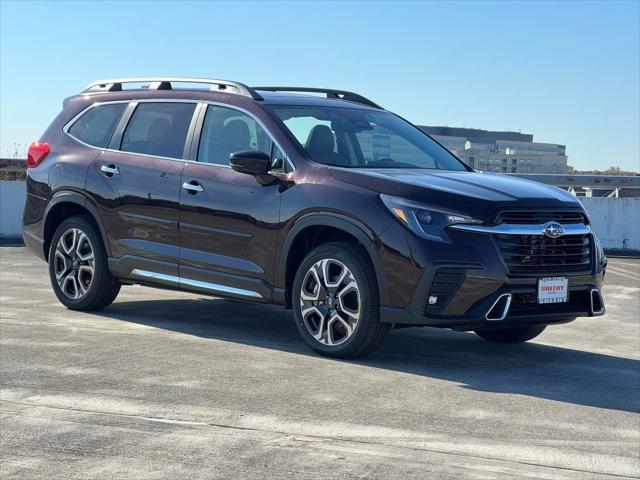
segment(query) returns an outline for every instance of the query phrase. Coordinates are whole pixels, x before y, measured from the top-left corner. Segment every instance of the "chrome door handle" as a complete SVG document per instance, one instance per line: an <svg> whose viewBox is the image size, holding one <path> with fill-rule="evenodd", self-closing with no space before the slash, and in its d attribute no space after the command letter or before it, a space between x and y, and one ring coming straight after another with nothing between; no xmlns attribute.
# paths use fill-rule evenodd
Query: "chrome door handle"
<svg viewBox="0 0 640 480"><path fill-rule="evenodd" d="M185 188L189 193L194 194L203 192L204 189L202 185L186 182L184 182L182 186L184 190Z"/></svg>
<svg viewBox="0 0 640 480"><path fill-rule="evenodd" d="M105 174L105 175L109 177L117 175L120 173L119 168L115 165L111 164L113 165L102 165L100 168L101 172Z"/></svg>

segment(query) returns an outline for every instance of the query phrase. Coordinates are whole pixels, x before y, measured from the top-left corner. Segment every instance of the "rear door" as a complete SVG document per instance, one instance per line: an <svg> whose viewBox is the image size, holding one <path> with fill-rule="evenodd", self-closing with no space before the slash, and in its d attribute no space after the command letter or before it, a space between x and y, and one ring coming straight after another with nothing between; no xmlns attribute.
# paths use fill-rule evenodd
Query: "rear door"
<svg viewBox="0 0 640 480"><path fill-rule="evenodd" d="M88 190L94 192L107 233L113 257L112 268L117 275L160 280L177 285L180 240L178 228L181 173L184 167L185 147L197 104L192 102L158 101L132 102L114 136L110 145L95 161L88 178Z"/></svg>
<svg viewBox="0 0 640 480"><path fill-rule="evenodd" d="M194 138L193 156L197 161L187 163L182 173L180 229L181 233L180 276L184 286L212 293L221 293L233 297L267 301L271 299L281 196L281 183L277 181L270 185L261 185L253 176L236 172L229 167L229 153L248 149L259 150L272 155L274 168L282 170L286 164L283 155L261 124L250 114L228 106L208 105L196 132L201 131L199 137Z"/></svg>

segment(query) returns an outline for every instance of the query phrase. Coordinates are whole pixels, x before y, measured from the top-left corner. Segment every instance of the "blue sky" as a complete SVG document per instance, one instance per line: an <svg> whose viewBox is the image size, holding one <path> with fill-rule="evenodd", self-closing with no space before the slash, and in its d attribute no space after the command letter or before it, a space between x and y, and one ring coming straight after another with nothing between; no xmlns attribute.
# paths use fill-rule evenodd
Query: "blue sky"
<svg viewBox="0 0 640 480"><path fill-rule="evenodd" d="M21 2L0 0L0 155L13 152L13 143L26 144L37 139L60 109L64 98L80 91L90 81L109 77L165 75L228 78L251 84L295 85L331 87L357 91L418 124L459 126L490 129L504 129L532 133L537 141L566 144L570 164L582 169L616 166L640 171L640 1L610 2L447 2L261 3L169 2Z"/></svg>

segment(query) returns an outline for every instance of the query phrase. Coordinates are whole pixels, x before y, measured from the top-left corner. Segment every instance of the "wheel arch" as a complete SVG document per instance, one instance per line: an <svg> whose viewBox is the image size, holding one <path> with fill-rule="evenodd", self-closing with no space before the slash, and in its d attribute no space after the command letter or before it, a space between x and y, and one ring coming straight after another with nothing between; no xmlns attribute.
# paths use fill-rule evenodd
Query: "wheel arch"
<svg viewBox="0 0 640 480"><path fill-rule="evenodd" d="M333 213L311 213L299 219L289 231L283 243L277 273L277 285L284 287L284 301L288 307L291 303L291 288L295 274L295 267L311 249L320 244L338 240L351 240L361 244L366 251L373 266L377 281L381 304L385 304L387 299L387 293L381 260L374 242L375 236L371 229L355 219L344 215Z"/></svg>
<svg viewBox="0 0 640 480"><path fill-rule="evenodd" d="M62 221L73 216L80 215L89 215L97 226L103 242L107 255L111 255L110 249L104 226L99 217L96 207L87 197L80 193L72 191L61 191L54 194L44 214L43 245L43 251L45 259L48 259L49 249L51 240L55 231Z"/></svg>

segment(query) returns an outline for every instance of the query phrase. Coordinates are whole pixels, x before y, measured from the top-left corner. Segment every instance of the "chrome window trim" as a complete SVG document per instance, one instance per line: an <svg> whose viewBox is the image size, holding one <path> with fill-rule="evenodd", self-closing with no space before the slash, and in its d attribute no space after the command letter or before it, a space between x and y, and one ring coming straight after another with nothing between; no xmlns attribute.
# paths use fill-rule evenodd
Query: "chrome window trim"
<svg viewBox="0 0 640 480"><path fill-rule="evenodd" d="M270 139L284 154L291 170L285 173L277 172L272 174L276 176L289 175L296 171L295 165L290 158L286 151L275 139L272 133L266 127L263 122L252 113L244 108L219 102L188 99L160 98L152 99L135 99L117 100L101 102L96 102L88 106L77 114L62 127L64 133L76 141L87 147L102 151L107 151L125 154L149 157L183 162L194 163L216 167L231 168L230 165L225 165L206 163L188 159L180 158L168 157L131 152L115 149L107 148L103 148L88 144L69 133L69 130L76 121L89 110L98 106L111 104L136 102L137 104L144 103L194 103L198 104L219 106L232 109L238 111L247 115L251 118L266 132ZM199 109L196 107L192 121Z"/></svg>
<svg viewBox="0 0 640 480"><path fill-rule="evenodd" d="M73 138L79 141L79 140L68 132L69 128L85 113L89 110L98 106L106 105L110 104L127 103L137 102L135 103L148 102L171 103L175 102L178 103L202 103L198 100L188 99L125 99L121 100L115 100L100 102L94 102L86 107L78 113L62 127L63 131ZM95 148L100 149L99 147L92 146Z"/></svg>
<svg viewBox="0 0 640 480"><path fill-rule="evenodd" d="M79 139L70 133L69 130L74 123L87 112L94 107L111 104L116 104L123 103L127 104L131 103L131 100L118 100L120 101L101 102L92 104L88 106L82 110L78 113L62 127L63 132L70 137L81 144L88 147L99 150L106 150L108 149L89 144ZM116 125L115 129L117 129L120 119Z"/></svg>
<svg viewBox="0 0 640 480"><path fill-rule="evenodd" d="M454 224L447 228L478 233L483 233L505 235L536 235L545 236L544 229L547 224L501 224L492 226L480 225L476 225ZM592 229L589 225L581 224L561 224L564 230L563 235L557 238L572 235L583 235L591 233Z"/></svg>
<svg viewBox="0 0 640 480"><path fill-rule="evenodd" d="M213 292L233 294L253 298L263 298L263 296L257 292L253 291L225 285L206 282L151 271L140 269L132 269L131 275L165 282L178 287L185 285L206 289Z"/></svg>

